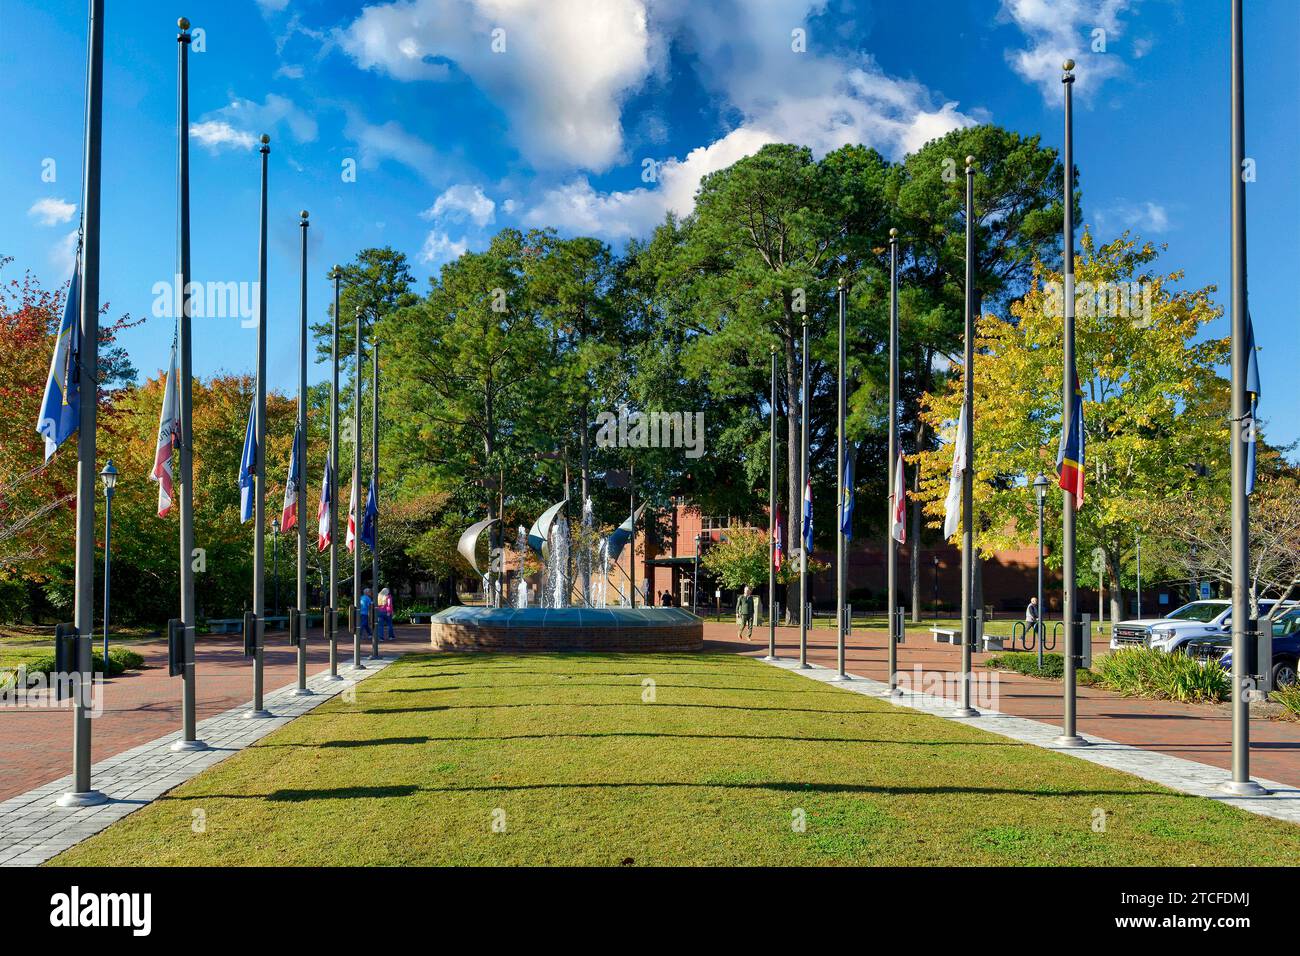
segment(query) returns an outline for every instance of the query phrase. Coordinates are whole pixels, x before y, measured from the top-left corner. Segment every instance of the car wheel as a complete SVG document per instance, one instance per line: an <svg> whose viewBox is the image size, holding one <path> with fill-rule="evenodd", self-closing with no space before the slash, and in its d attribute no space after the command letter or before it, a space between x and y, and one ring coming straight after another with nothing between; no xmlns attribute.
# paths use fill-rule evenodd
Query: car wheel
<svg viewBox="0 0 1300 956"><path fill-rule="evenodd" d="M1273 686L1276 688L1297 683L1297 671L1296 662L1286 660L1275 663L1273 670Z"/></svg>

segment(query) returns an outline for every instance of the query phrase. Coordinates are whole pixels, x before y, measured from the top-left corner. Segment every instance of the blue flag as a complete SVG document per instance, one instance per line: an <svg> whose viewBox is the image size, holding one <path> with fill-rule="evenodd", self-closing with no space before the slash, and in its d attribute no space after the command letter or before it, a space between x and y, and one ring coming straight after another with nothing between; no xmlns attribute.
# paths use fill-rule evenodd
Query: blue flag
<svg viewBox="0 0 1300 956"><path fill-rule="evenodd" d="M362 522L361 541L374 552L376 543L377 496L373 479L368 491Z"/></svg>
<svg viewBox="0 0 1300 956"><path fill-rule="evenodd" d="M252 520L254 513L254 491L256 476L257 449L255 428L256 422L256 395L251 402L244 444L240 462L239 481L241 508L241 523Z"/></svg>
<svg viewBox="0 0 1300 956"><path fill-rule="evenodd" d="M806 480L803 502L802 531L805 565L807 557L811 552L813 547L813 507L810 475Z"/></svg>
<svg viewBox="0 0 1300 956"><path fill-rule="evenodd" d="M1255 487L1258 420L1257 416L1258 400L1261 393L1259 372L1253 327L1253 321L1248 311L1247 317L1246 336L1247 360L1246 391L1249 404L1248 420L1249 429L1247 437L1246 494L1251 495Z"/></svg>
<svg viewBox="0 0 1300 956"><path fill-rule="evenodd" d="M36 431L45 438L45 461L49 461L57 449L78 427L80 410L79 365L80 332L79 325L80 283L79 279L80 255L79 249L74 271L56 341Z"/></svg>
<svg viewBox="0 0 1300 956"><path fill-rule="evenodd" d="M840 529L847 541L852 539L852 528L855 499L854 485L855 481L855 466L856 448L846 441L845 446L845 460L840 499Z"/></svg>

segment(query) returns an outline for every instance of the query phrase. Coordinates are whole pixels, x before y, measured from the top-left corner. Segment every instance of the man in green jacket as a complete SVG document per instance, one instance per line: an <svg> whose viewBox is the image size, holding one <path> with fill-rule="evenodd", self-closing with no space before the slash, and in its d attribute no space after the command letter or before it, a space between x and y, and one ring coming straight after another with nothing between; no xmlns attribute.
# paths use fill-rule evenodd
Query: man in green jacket
<svg viewBox="0 0 1300 956"><path fill-rule="evenodd" d="M741 596L737 598L736 613L736 619L738 630L738 638L750 641L755 624L761 624L761 599L753 593L750 585L746 585Z"/></svg>

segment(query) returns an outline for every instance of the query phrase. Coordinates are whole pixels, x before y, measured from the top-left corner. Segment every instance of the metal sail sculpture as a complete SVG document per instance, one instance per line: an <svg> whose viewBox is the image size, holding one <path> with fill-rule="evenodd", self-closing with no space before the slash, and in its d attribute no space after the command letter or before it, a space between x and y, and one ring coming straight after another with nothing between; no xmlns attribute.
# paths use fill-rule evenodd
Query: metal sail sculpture
<svg viewBox="0 0 1300 956"><path fill-rule="evenodd" d="M534 523L527 536L529 547L533 550L545 561L549 556L550 547L549 543L551 529L556 517L569 500L567 498L547 509Z"/></svg>
<svg viewBox="0 0 1300 956"><path fill-rule="evenodd" d="M490 590L488 575L479 569L476 559L476 548L478 540L482 533L493 524L497 522L498 518L488 518L473 524L462 533L457 546L457 551L470 565L483 582L485 603L491 603L492 596Z"/></svg>
<svg viewBox="0 0 1300 956"><path fill-rule="evenodd" d="M610 562L616 563L623 549L633 536L635 527L646 507L646 503L642 503L633 514L609 535L607 551Z"/></svg>

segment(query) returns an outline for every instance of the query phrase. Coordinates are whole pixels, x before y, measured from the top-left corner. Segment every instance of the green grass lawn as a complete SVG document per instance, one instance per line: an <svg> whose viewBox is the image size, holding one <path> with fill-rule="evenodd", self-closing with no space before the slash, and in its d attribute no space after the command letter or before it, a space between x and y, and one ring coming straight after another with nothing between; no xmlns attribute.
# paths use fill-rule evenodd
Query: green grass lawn
<svg viewBox="0 0 1300 956"><path fill-rule="evenodd" d="M1187 865L1300 863L1300 828L1178 793L1124 774L815 682L748 658L725 655L443 655L410 655L358 686L354 702L336 698L51 862L55 865L595 864L994 864ZM643 702L645 678L654 680L654 702Z"/></svg>

